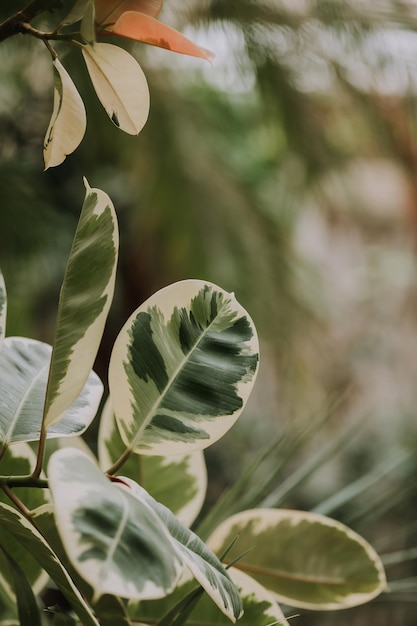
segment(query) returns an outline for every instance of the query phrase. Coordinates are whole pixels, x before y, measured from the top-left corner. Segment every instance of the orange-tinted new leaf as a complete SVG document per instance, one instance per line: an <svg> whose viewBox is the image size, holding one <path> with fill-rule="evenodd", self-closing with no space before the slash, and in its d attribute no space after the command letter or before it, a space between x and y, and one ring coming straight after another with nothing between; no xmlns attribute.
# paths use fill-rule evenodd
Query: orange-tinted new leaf
<svg viewBox="0 0 417 626"><path fill-rule="evenodd" d="M95 0L95 12L96 22L101 25L106 24L114 24L121 15L128 11L133 11L142 13L153 17L157 17L161 10L163 4L163 0Z"/></svg>
<svg viewBox="0 0 417 626"><path fill-rule="evenodd" d="M175 52L205 59L211 61L214 57L213 53L195 44L177 31L148 15L131 11L127 11L121 15L111 29L111 33L124 37L170 50Z"/></svg>

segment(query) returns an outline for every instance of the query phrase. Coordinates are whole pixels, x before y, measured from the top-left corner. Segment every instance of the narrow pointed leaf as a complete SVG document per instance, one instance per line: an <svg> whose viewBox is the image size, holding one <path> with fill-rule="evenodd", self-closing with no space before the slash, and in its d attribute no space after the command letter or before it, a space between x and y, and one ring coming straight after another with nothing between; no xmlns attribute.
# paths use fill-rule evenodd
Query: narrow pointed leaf
<svg viewBox="0 0 417 626"><path fill-rule="evenodd" d="M38 562L54 581L79 617L84 626L99 626L98 622L95 618L91 610L85 602L66 571L51 548L49 546L43 537L29 521L24 518L22 514L6 504L0 503L0 527L4 536L13 537L26 552L27 558L32 557L38 561Z"/></svg>
<svg viewBox="0 0 417 626"><path fill-rule="evenodd" d="M108 313L113 297L118 251L119 239L116 214L109 196L99 189L93 189L86 183L86 195L73 243L61 291L45 408L44 426L48 428L59 420L64 411L74 402L84 385L90 373L99 347Z"/></svg>
<svg viewBox="0 0 417 626"><path fill-rule="evenodd" d="M3 275L0 269L0 351L1 351L5 334L6 325L7 303L7 297L5 285Z"/></svg>
<svg viewBox="0 0 417 626"><path fill-rule="evenodd" d="M175 549L184 563L189 568L193 575L218 607L233 623L241 616L242 606L239 594L227 571L218 559L198 536L180 522L169 509L156 501L140 486L127 478L123 478L123 482L118 487L124 491L128 490L135 498L144 503L157 514L168 530L171 535Z"/></svg>
<svg viewBox="0 0 417 626"><path fill-rule="evenodd" d="M119 472L142 485L156 500L169 508L181 522L188 526L194 522L204 502L207 486L207 472L204 455L200 450L191 454L172 457L149 456L132 454L124 464ZM108 398L101 415L98 439L98 449L101 469L106 470L121 457L126 448L120 436L111 405Z"/></svg>
<svg viewBox="0 0 417 626"><path fill-rule="evenodd" d="M17 337L6 337L0 357L0 396L3 400L0 404L0 452L11 443L38 440L40 435L51 354L51 346L35 340ZM63 415L60 422L50 428L48 432L48 437L79 435L86 429L96 414L103 390L103 386L95 372L90 372L88 379L80 394Z"/></svg>
<svg viewBox="0 0 417 626"><path fill-rule="evenodd" d="M128 134L137 135L146 123L148 117L150 102L149 91L145 75L137 62L128 52L117 46L105 43L95 43L97 44L84 46L82 51L90 77L97 95L112 122L119 128Z"/></svg>
<svg viewBox="0 0 417 626"><path fill-rule="evenodd" d="M68 13L62 22L62 26L69 25L73 24L81 20L85 14L90 4L94 4L94 0L77 0L73 6Z"/></svg>
<svg viewBox="0 0 417 626"><path fill-rule="evenodd" d="M57 57L53 62L54 72L54 100L52 116L44 139L44 153L45 169L61 164L67 156L75 150L81 142L84 136L86 128L86 115L83 102L71 78Z"/></svg>
<svg viewBox="0 0 417 626"><path fill-rule="evenodd" d="M174 284L159 291L134 312L121 331L115 343L110 360L109 375L110 394L122 440L128 448L144 454L167 455L183 454L209 446L222 436L235 422L244 407L254 383L258 361L258 341L253 323L245 310L238 304L233 295L212 284L197 280L188 280Z"/></svg>
<svg viewBox="0 0 417 626"><path fill-rule="evenodd" d="M339 522L317 514L300 511L269 509L256 509L240 513L223 522L208 540L208 545L216 552L222 552L235 538L240 537L226 559L232 560L241 554L249 551L236 566L253 577L261 584L273 592L278 599L287 605L310 609L329 610L346 608L367 602L386 589L385 573L380 559L371 546L360 536Z"/></svg>
<svg viewBox="0 0 417 626"><path fill-rule="evenodd" d="M94 2L90 2L86 7L85 12L82 19L80 27L80 33L83 38L86 42L90 44L94 44L96 40L95 19L95 11Z"/></svg>
<svg viewBox="0 0 417 626"><path fill-rule="evenodd" d="M172 551L169 533L153 511L130 494L120 490L110 482L88 456L79 451L67 448L55 452L49 461L48 474L53 499L58 530L66 552L73 566L93 588L95 600L106 594L135 599L161 597L173 590L179 577L182 565L177 555Z"/></svg>
<svg viewBox="0 0 417 626"><path fill-rule="evenodd" d="M6 547L0 545L0 549L2 549L7 556L7 560L10 568L11 578L15 594L20 626L41 626L40 612L33 589L25 574Z"/></svg>
<svg viewBox="0 0 417 626"><path fill-rule="evenodd" d="M95 0L96 18L97 23L101 25L113 24L125 11L134 11L155 17L160 13L164 1L162 0Z"/></svg>
<svg viewBox="0 0 417 626"><path fill-rule="evenodd" d="M195 44L180 33L174 29L145 14L132 11L122 13L110 30L114 34L131 39L163 48L179 53L204 59L210 61L216 56L211 52Z"/></svg>

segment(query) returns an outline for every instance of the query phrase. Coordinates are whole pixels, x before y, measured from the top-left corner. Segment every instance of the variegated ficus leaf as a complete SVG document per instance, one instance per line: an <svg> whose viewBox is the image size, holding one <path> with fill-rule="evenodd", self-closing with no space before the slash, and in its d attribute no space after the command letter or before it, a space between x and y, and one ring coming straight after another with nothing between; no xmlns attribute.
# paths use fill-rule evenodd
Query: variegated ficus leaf
<svg viewBox="0 0 417 626"><path fill-rule="evenodd" d="M134 11L155 17L158 15L161 10L163 4L163 0L95 0L95 4L96 22L100 25L114 24L117 19L126 11Z"/></svg>
<svg viewBox="0 0 417 626"><path fill-rule="evenodd" d="M205 499L207 484L207 471L203 452L197 451L191 454L166 457L132 454L123 465L120 471L126 476L141 484L155 499L169 508L181 522L189 526L193 523L201 509ZM120 436L111 405L108 398L101 415L98 439L98 449L100 465L103 470L107 470L111 466L122 456L126 448Z"/></svg>
<svg viewBox="0 0 417 626"><path fill-rule="evenodd" d="M9 444L16 442L38 441L40 435L51 356L51 346L35 340L18 337L7 337L4 341L3 349L0 354L0 434L0 459ZM79 435L87 428L96 414L104 387L95 372L89 372L88 378L81 392L75 400L60 417L60 421L51 427L48 432L48 437Z"/></svg>
<svg viewBox="0 0 417 626"><path fill-rule="evenodd" d="M210 551L200 538L177 519L168 508L159 503L153 498L141 487L129 478L123 477L118 485L121 490L126 491L145 504L156 513L171 534L173 548L216 605L231 621L235 622L242 615L242 605L240 596L230 576L214 553Z"/></svg>
<svg viewBox="0 0 417 626"><path fill-rule="evenodd" d="M386 590L385 573L380 559L372 547L359 535L339 522L317 514L300 511L269 509L255 509L236 514L222 523L208 540L208 544L214 552L223 552L237 536L237 541L227 557L228 562L249 550L235 566L252 576L261 584L274 593L277 599L288 605L302 608L322 610L342 609L358 605L370 600Z"/></svg>
<svg viewBox="0 0 417 626"><path fill-rule="evenodd" d="M2 347L2 346L5 335L6 324L7 306L7 300L6 289L2 272L0 271L0 352Z"/></svg>
<svg viewBox="0 0 417 626"><path fill-rule="evenodd" d="M148 118L150 103L149 91L145 75L137 62L128 52L117 46L106 43L97 43L93 45L84 45L82 51L90 77L97 95L108 115L115 125L127 133L134 135L138 134L145 124Z"/></svg>
<svg viewBox="0 0 417 626"><path fill-rule="evenodd" d="M99 347L108 313L113 297L118 251L119 238L116 213L109 197L100 189L91 189L86 181L86 195L73 243L61 291L45 407L44 428L48 428L59 420L64 411L77 397L83 387L92 367Z"/></svg>
<svg viewBox="0 0 417 626"><path fill-rule="evenodd" d="M48 465L48 479L54 502L57 527L66 552L73 566L93 588L95 600L107 593L125 598L139 599L158 598L167 595L175 587L183 566L178 556L172 549L172 540L166 528L154 511L127 492L116 488L88 456L75 449L65 448L53 453Z"/></svg>
<svg viewBox="0 0 417 626"><path fill-rule="evenodd" d="M179 53L204 59L210 61L216 56L211 52L195 44L183 35L174 29L160 22L150 15L133 11L126 11L120 15L114 24L109 29L112 34L117 35L170 50Z"/></svg>
<svg viewBox="0 0 417 626"><path fill-rule="evenodd" d="M34 559L49 575L54 581L80 619L84 626L100 626L94 615L55 554L39 531L21 513L10 506L0 502L0 522L1 538L8 544L12 539L19 547L19 558L17 550L13 550L13 555L24 571L26 571L26 564Z"/></svg>
<svg viewBox="0 0 417 626"><path fill-rule="evenodd" d="M44 139L44 153L45 169L61 164L67 156L77 148L84 136L86 128L86 115L83 102L71 78L57 57L53 62L54 74L54 103L52 116Z"/></svg>
<svg viewBox="0 0 417 626"><path fill-rule="evenodd" d="M145 454L165 455L186 453L207 447L220 438L234 423L244 407L254 383L258 364L258 342L255 328L248 314L231 294L212 284L197 280L186 280L166 287L147 300L129 319L119 334L112 352L109 369L110 394L122 440L127 448Z"/></svg>

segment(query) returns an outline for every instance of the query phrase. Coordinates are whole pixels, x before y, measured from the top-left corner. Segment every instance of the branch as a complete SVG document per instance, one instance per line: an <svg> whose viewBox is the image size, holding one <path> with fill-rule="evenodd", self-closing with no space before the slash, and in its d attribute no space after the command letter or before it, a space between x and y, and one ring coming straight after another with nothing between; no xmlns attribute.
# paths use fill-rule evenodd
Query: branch
<svg viewBox="0 0 417 626"><path fill-rule="evenodd" d="M0 42L1 42L15 35L27 32L27 28L23 25L26 24L35 18L40 14L46 11L52 11L58 8L62 8L62 0L33 0L27 7L12 15L1 23L0 24Z"/></svg>

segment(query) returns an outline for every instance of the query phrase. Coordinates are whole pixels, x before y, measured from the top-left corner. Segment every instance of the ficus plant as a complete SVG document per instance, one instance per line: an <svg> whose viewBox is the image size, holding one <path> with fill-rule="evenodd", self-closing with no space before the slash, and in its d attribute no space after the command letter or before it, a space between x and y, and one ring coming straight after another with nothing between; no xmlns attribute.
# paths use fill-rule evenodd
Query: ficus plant
<svg viewBox="0 0 417 626"><path fill-rule="evenodd" d="M0 271L0 624L40 625L45 623L93 626L220 624L239 621L244 626L288 625L281 605L317 610L341 609L367 602L386 589L384 569L376 552L363 538L336 520L309 512L268 508L243 510L212 528L205 527L204 540L194 525L204 502L207 478L203 451L230 430L243 410L255 382L260 358L256 326L234 295L209 282L191 279L167 286L139 306L122 327L113 346L108 371L108 397L102 402L104 384L92 370L113 297L119 246L117 215L108 194L85 183L86 193L62 285L52 346L34 339L6 336L7 307L6 286ZM156 20L162 1L77 0L64 20L51 31L38 31L30 22L42 12L58 3L36 0L0 25L0 39L22 32L43 40L51 54L55 76L54 110L45 141L45 166L58 165L80 142L85 128L84 105L50 43L57 40L80 47L96 91L112 121L125 131L137 133L146 121L149 104L147 84L135 59L120 47L97 42L103 31L209 58L209 54ZM81 438L99 411L100 421L94 452ZM52 588L57 590L54 602L47 602Z"/></svg>

